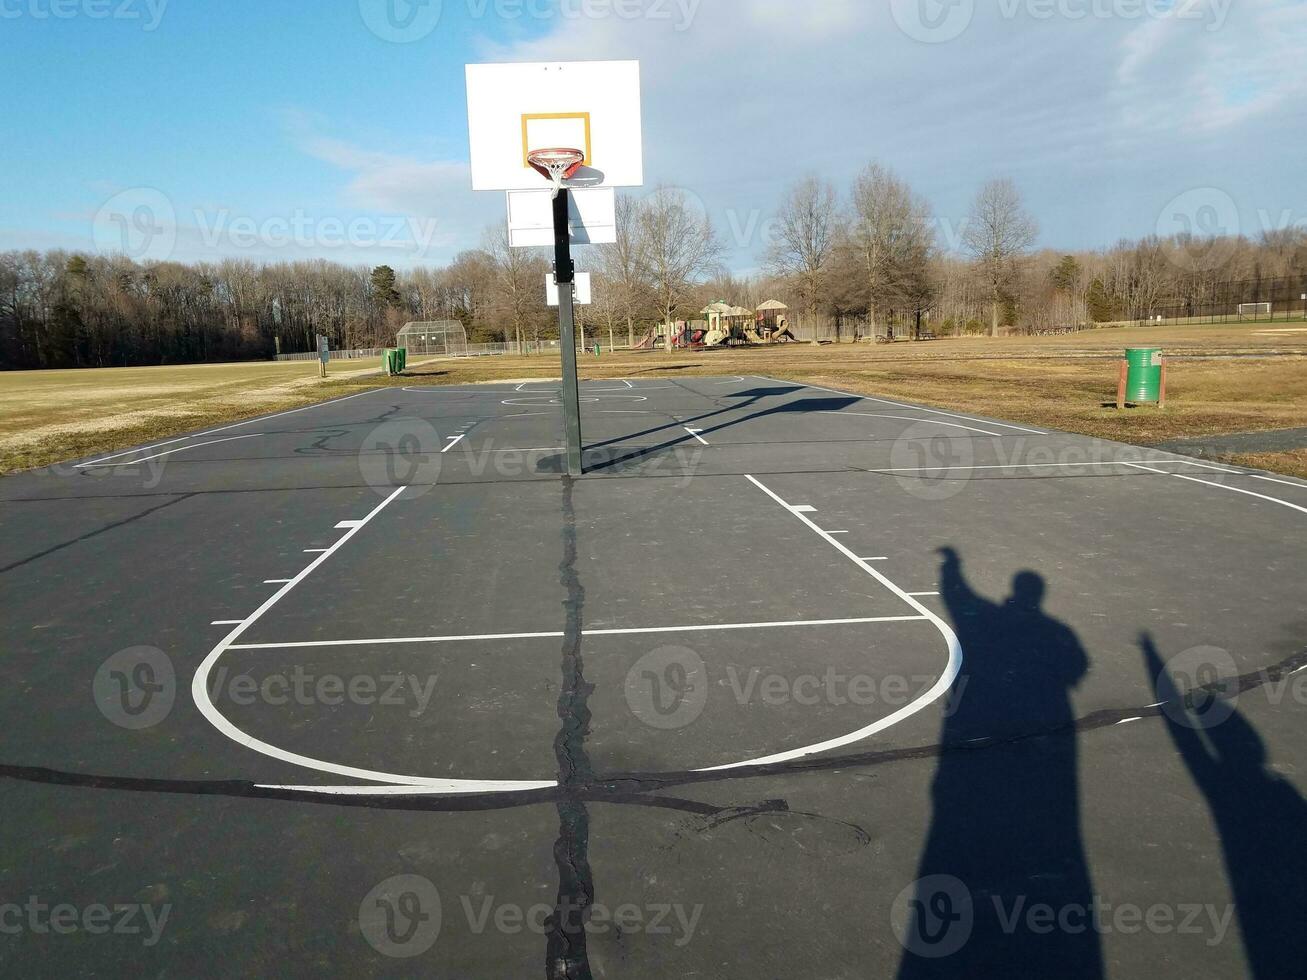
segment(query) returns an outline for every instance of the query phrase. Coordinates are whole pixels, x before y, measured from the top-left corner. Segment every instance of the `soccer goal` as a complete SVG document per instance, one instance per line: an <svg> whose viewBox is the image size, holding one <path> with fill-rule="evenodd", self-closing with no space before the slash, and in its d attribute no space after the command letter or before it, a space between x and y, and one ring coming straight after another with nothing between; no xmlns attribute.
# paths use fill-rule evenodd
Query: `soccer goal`
<svg viewBox="0 0 1307 980"><path fill-rule="evenodd" d="M1238 313L1241 318L1259 318L1263 316L1269 317L1272 313L1272 304L1268 302L1262 302L1260 303L1240 303L1238 309Z"/></svg>

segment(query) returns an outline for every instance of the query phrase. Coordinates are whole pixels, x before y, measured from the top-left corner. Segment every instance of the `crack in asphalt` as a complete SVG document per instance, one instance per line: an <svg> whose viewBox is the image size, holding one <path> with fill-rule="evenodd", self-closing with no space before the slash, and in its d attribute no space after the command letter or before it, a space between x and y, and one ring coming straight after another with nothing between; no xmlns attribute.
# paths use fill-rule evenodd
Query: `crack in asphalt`
<svg viewBox="0 0 1307 980"><path fill-rule="evenodd" d="M565 591L565 622L561 665L562 681L557 709L562 726L553 744L559 769L557 782L566 795L557 805L560 831L553 850L560 878L554 910L547 922L546 977L550 980L592 980L585 927L594 898L594 879L588 860L589 814L584 803L571 794L576 788L593 782L593 772L584 744L590 729L591 714L588 701L594 687L585 680L582 640L585 593L577 569L577 532L573 496L575 483L571 477L562 478L562 536L563 556L559 566L559 580Z"/></svg>

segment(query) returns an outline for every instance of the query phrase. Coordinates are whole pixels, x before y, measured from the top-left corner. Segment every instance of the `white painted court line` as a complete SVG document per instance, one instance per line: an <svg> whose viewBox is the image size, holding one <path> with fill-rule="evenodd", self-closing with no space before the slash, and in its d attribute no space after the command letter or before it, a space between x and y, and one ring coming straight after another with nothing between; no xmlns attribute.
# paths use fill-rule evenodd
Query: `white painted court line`
<svg viewBox="0 0 1307 980"><path fill-rule="evenodd" d="M1246 473L1245 475L1249 476L1255 479L1296 487L1300 489L1307 489L1307 484L1258 474Z"/></svg>
<svg viewBox="0 0 1307 980"><path fill-rule="evenodd" d="M554 780L536 781L443 779L381 772L338 764L301 755L264 742L237 728L212 703L208 690L209 675L217 662L249 628L323 564L406 490L400 486L376 506L367 516L285 585L270 597L211 650L192 678L191 693L197 708L218 731L240 745L280 761L349 778L394 785L420 786L431 792L466 793L518 791L549 788L557 785Z"/></svg>
<svg viewBox="0 0 1307 980"><path fill-rule="evenodd" d="M448 441L448 445L441 450L439 454L443 454L454 448L459 442L466 438L466 433L451 437L446 437Z"/></svg>
<svg viewBox="0 0 1307 980"><path fill-rule="evenodd" d="M355 398L392 389L378 388L297 408L275 413L220 427L206 430L192 437L197 438L222 432L235 428L270 420L288 415L324 407Z"/></svg>
<svg viewBox="0 0 1307 980"><path fill-rule="evenodd" d="M1169 462L1181 465L1185 465L1194 466L1226 473L1238 475L1252 475L1250 474L1245 474L1241 471L1221 466L1214 465L1186 459L1176 459L1158 462Z"/></svg>
<svg viewBox="0 0 1307 980"><path fill-rule="evenodd" d="M321 554L331 550L326 548L314 548L312 549L303 549L303 553L310 554Z"/></svg>
<svg viewBox="0 0 1307 980"><path fill-rule="evenodd" d="M885 561L890 560L885 556L877 556L875 557L865 557L857 559L863 562L872 562Z"/></svg>
<svg viewBox="0 0 1307 980"><path fill-rule="evenodd" d="M804 504L797 505L785 505L796 514L814 513L818 510L815 506Z"/></svg>
<svg viewBox="0 0 1307 980"><path fill-rule="evenodd" d="M356 529L362 525L365 521L355 520L344 520L339 522L335 525L335 529L347 530L350 529Z"/></svg>
<svg viewBox="0 0 1307 980"><path fill-rule="evenodd" d="M293 580L286 578L279 579L271 579L263 580L263 584L284 584L288 583Z"/></svg>
<svg viewBox="0 0 1307 980"><path fill-rule="evenodd" d="M920 621L927 617L914 615L907 616L869 617L723 624L698 624L656 627L583 629L582 637L649 635L654 634L733 631L833 626ZM391 637L269 643L231 644L230 649L292 649L378 645L402 645L563 638L566 634L561 631L410 637Z"/></svg>
<svg viewBox="0 0 1307 980"><path fill-rule="evenodd" d="M976 418L961 414L927 408L922 406L899 403L885 399L832 389L814 385L795 382L779 382L796 387L802 387L848 397L880 403L911 410L941 415L1034 434L1049 434L1045 431L1011 424ZM778 383L773 379L762 376L752 376L758 379L772 383Z"/></svg>
<svg viewBox="0 0 1307 980"><path fill-rule="evenodd" d="M563 638L566 634L561 631L539 632L411 637L391 637L267 643L232 644L228 649L244 649L248 650L265 649L301 649L374 645L402 645L533 639L552 639Z"/></svg>
<svg viewBox="0 0 1307 980"><path fill-rule="evenodd" d="M939 419L915 418L909 416L839 411L826 412L817 413L830 415L895 419L910 422L922 422L958 428L1000 438L1004 434L957 423L944 421Z"/></svg>
<svg viewBox="0 0 1307 980"><path fill-rule="evenodd" d="M705 430L683 426L686 432L690 434L700 443L706 446L710 444L699 435Z"/></svg>
<svg viewBox="0 0 1307 980"><path fill-rule="evenodd" d="M1047 463L1020 463L907 467L869 469L865 471L873 474L926 472L931 473L955 470L960 471L1004 469L1037 469L1067 467L1079 467L1083 468L1134 465L1123 461L1105 460L1086 460L1077 462ZM1141 460L1138 464L1178 462L1174 460Z"/></svg>
<svg viewBox="0 0 1307 980"><path fill-rule="evenodd" d="M908 593L908 595L915 597L928 597L941 595L941 593L937 591L927 591L925 592L916 592Z"/></svg>
<svg viewBox="0 0 1307 980"><path fill-rule="evenodd" d="M128 450L75 466L77 468L96 466L110 460L140 452L147 452L153 449L183 441L199 438L257 422L270 420L278 417L332 404L384 389L375 389L306 406L299 408L271 414L221 427L203 430L200 432Z"/></svg>
<svg viewBox="0 0 1307 980"><path fill-rule="evenodd" d="M231 437L199 443L193 443L170 450L152 455L119 462L94 462L78 464L75 468L90 468L107 467L130 466L171 455L179 452L227 442L258 437L263 433L256 433Z"/></svg>
<svg viewBox="0 0 1307 980"><path fill-rule="evenodd" d="M1172 463L1178 465L1192 466L1224 473L1231 475L1237 475L1294 487L1301 489L1307 489L1307 484L1260 474L1238 469L1201 462L1189 459L1171 459L1169 460L1145 461L1157 464Z"/></svg>
<svg viewBox="0 0 1307 980"><path fill-rule="evenodd" d="M1307 507L1302 506L1282 499L1240 488L1213 482L1182 474L1157 469L1140 464L1126 463L1124 465L1156 474L1162 475L1228 491L1246 495L1277 504L1307 514Z"/></svg>
<svg viewBox="0 0 1307 980"><path fill-rule="evenodd" d="M74 468L80 468L101 465L110 460L116 459L126 455L131 455L142 452L149 452L150 450L188 440L195 437L188 435L164 441L147 446L131 449L107 456L101 457L95 460L80 464L76 464Z"/></svg>
<svg viewBox="0 0 1307 980"><path fill-rule="evenodd" d="M948 649L948 661L939 679L929 690L914 702L861 729L833 739L765 757L721 766L708 767L697 771L710 772L780 763L827 751L861 741L898 723L917 713L947 693L962 668L962 651L956 634L942 619L819 527L809 518L753 476L748 474L747 479L785 509L789 511L838 551L900 598L919 614L920 619L928 620L944 638Z"/></svg>
<svg viewBox="0 0 1307 980"><path fill-rule="evenodd" d="M210 625L237 625L243 622L243 620L215 620L217 621L212 621Z"/></svg>

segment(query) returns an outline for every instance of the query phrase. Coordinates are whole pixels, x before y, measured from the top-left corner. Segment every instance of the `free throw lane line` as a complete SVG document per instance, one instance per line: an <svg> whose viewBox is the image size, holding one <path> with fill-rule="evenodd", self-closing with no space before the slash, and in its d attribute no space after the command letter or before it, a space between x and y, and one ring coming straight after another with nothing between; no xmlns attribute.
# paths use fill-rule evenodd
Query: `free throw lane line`
<svg viewBox="0 0 1307 980"><path fill-rule="evenodd" d="M928 617L917 615L904 616L871 617L723 624L700 624L654 627L585 629L581 631L581 636L618 636L672 633L754 630L920 621ZM562 638L566 634L560 631L409 637L386 637L331 640L233 644L228 648L246 650L311 648L378 645L426 644L529 639Z"/></svg>
<svg viewBox="0 0 1307 980"><path fill-rule="evenodd" d="M209 675L217 662L250 627L339 550L401 495L407 487L398 487L361 520L357 521L335 544L316 558L289 582L280 588L248 617L237 625L210 652L193 675L191 690L192 698L201 714L221 733L242 746L269 757L306 768L350 778L393 785L424 786L432 792L462 793L510 792L554 787L557 781L463 780L425 777L376 771L338 764L301 755L259 740L238 728L219 711L210 698L208 688Z"/></svg>
<svg viewBox="0 0 1307 980"><path fill-rule="evenodd" d="M941 697L950 689L962 666L962 651L956 634L941 618L866 562L813 522L802 508L790 504L752 475L747 475L747 479L783 508L791 513L838 551L916 611L918 618L930 621L945 640L948 651L947 663L939 679L928 691L910 704L858 730L836 738L765 757L695 770L699 772L712 772L782 763L838 748L864 740L914 715Z"/></svg>

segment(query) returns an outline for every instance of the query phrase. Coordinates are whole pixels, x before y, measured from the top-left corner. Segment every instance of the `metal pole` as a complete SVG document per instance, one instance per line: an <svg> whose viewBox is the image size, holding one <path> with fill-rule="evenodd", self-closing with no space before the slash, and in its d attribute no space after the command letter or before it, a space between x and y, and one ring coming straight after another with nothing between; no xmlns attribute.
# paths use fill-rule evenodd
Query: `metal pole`
<svg viewBox="0 0 1307 980"><path fill-rule="evenodd" d="M570 252L569 205L569 190L560 189L553 203L553 212L555 243L555 277L559 293L559 315L565 438L568 475L579 478L583 472L576 345L573 312L575 272Z"/></svg>

